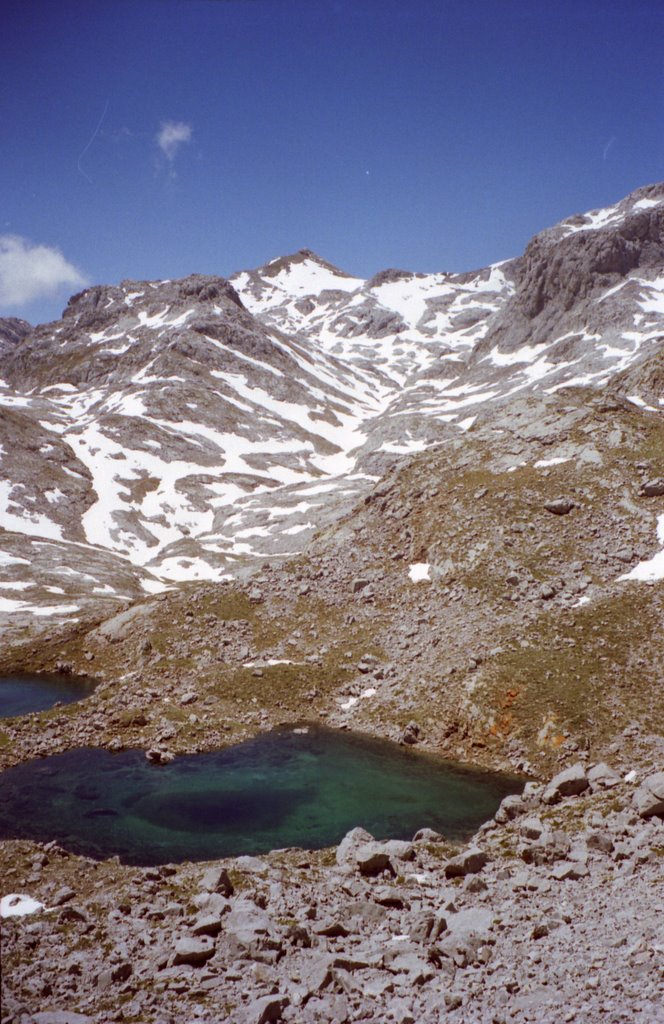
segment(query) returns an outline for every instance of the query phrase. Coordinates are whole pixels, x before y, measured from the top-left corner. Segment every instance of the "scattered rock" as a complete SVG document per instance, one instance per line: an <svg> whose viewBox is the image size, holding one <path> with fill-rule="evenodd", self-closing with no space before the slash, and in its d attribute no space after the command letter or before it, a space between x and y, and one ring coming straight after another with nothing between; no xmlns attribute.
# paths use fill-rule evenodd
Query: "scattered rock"
<svg viewBox="0 0 664 1024"><path fill-rule="evenodd" d="M541 820L534 816L529 816L521 821L519 825L519 831L525 838L533 840L538 840L544 831L544 826Z"/></svg>
<svg viewBox="0 0 664 1024"><path fill-rule="evenodd" d="M585 838L586 844L588 850L597 851L606 854L610 854L614 848L614 843L610 836L605 832L594 831L588 833Z"/></svg>
<svg viewBox="0 0 664 1024"><path fill-rule="evenodd" d="M148 761L154 764L163 765L167 764L173 761L176 755L170 751L157 748L151 748L146 751L145 757Z"/></svg>
<svg viewBox="0 0 664 1024"><path fill-rule="evenodd" d="M633 804L641 818L647 818L657 815L664 816L664 771L659 771L645 778L633 795Z"/></svg>
<svg viewBox="0 0 664 1024"><path fill-rule="evenodd" d="M557 516L564 516L570 513L575 506L575 502L570 499L560 498L545 503L544 506L545 510Z"/></svg>
<svg viewBox="0 0 664 1024"><path fill-rule="evenodd" d="M410 721L405 727L401 736L400 742L407 745L415 745L419 740L421 732L420 726L415 721Z"/></svg>
<svg viewBox="0 0 664 1024"><path fill-rule="evenodd" d="M528 807L521 796L515 794L506 796L502 801L494 817L496 822L503 824L514 819L525 812Z"/></svg>
<svg viewBox="0 0 664 1024"><path fill-rule="evenodd" d="M646 481L640 486L639 493L641 496L648 497L658 497L664 495L664 479L659 478Z"/></svg>
<svg viewBox="0 0 664 1024"><path fill-rule="evenodd" d="M620 775L614 770L604 763L599 763L588 770L587 777L591 786L596 787L611 788L620 783L621 779Z"/></svg>
<svg viewBox="0 0 664 1024"><path fill-rule="evenodd" d="M551 872L551 877L557 881L570 880L576 881L583 877L587 876L589 872L585 865L572 862L564 862L555 865Z"/></svg>
<svg viewBox="0 0 664 1024"><path fill-rule="evenodd" d="M174 965L187 965L198 966L204 963L214 955L215 949L215 943L210 937L204 936L199 937L185 937L177 941L175 945L173 961Z"/></svg>
<svg viewBox="0 0 664 1024"><path fill-rule="evenodd" d="M589 787L589 783L584 764L578 763L556 775L546 787L542 796L542 801L546 804L555 804L562 798L579 794Z"/></svg>
<svg viewBox="0 0 664 1024"><path fill-rule="evenodd" d="M488 861L488 856L484 851L474 846L470 846L459 855L447 861L445 865L445 876L448 878L460 877L481 871Z"/></svg>
<svg viewBox="0 0 664 1024"><path fill-rule="evenodd" d="M220 893L225 897L230 898L234 893L234 887L229 875L228 870L224 867L219 868L213 866L206 870L201 880L201 885L204 890L215 893Z"/></svg>
<svg viewBox="0 0 664 1024"><path fill-rule="evenodd" d="M246 1009L244 1016L245 1024L269 1024L283 1019L283 1013L290 1002L289 997L279 994L275 994L262 997L253 1001Z"/></svg>
<svg viewBox="0 0 664 1024"><path fill-rule="evenodd" d="M60 1010L54 1011L43 1011L21 1018L21 1024L53 1024L95 1024L95 1018L72 1011Z"/></svg>

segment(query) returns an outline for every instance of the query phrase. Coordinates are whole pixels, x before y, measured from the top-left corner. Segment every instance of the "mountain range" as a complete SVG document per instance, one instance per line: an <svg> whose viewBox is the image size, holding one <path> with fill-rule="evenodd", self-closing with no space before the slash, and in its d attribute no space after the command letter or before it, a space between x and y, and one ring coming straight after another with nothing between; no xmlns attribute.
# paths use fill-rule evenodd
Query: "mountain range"
<svg viewBox="0 0 664 1024"><path fill-rule="evenodd" d="M123 281L119 286L96 286L72 297L60 320L34 328L19 319L0 321L0 555L3 572L0 612L4 626L36 628L82 615L110 613L118 605L183 582L228 579L256 560L296 553L365 498L391 468L411 456L472 439L480 429L511 433L510 415L528 399L564 404L572 388L623 396L646 413L659 408L664 305L664 184L641 188L611 208L572 217L534 237L521 257L465 274L383 271L367 281L347 274L306 249L227 279L196 274L179 281ZM520 464L503 452L505 471Z"/></svg>

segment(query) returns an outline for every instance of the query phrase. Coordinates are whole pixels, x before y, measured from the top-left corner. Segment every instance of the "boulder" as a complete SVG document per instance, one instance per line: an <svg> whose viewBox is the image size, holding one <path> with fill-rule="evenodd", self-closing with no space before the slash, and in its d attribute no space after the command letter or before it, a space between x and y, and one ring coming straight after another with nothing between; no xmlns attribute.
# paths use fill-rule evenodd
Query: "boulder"
<svg viewBox="0 0 664 1024"><path fill-rule="evenodd" d="M407 745L415 745L419 740L421 731L419 725L414 721L410 721L404 729L400 739L400 742Z"/></svg>
<svg viewBox="0 0 664 1024"><path fill-rule="evenodd" d="M402 840L388 840L380 844L382 849L391 859L406 861L412 861L416 855L413 847L410 842Z"/></svg>
<svg viewBox="0 0 664 1024"><path fill-rule="evenodd" d="M346 918L348 925L354 929L359 931L365 928L375 928L381 924L385 919L388 913L387 908L375 902L364 900L356 900L346 909Z"/></svg>
<svg viewBox="0 0 664 1024"><path fill-rule="evenodd" d="M575 506L575 502L570 499L560 498L545 503L544 506L545 510L555 515L562 516L569 514Z"/></svg>
<svg viewBox="0 0 664 1024"><path fill-rule="evenodd" d="M604 763L600 763L589 769L587 773L587 777L589 782L593 788L610 788L618 784L621 780L620 775L614 770Z"/></svg>
<svg viewBox="0 0 664 1024"><path fill-rule="evenodd" d="M389 962L389 970L393 973L399 975L405 975L404 982L408 987L422 985L434 977L435 971L431 963L420 956L409 952L400 952ZM409 1013L407 1017L402 1016L401 1020L415 1021Z"/></svg>
<svg viewBox="0 0 664 1024"><path fill-rule="evenodd" d="M646 481L640 486L639 495L647 497L656 497L664 495L664 479L658 478Z"/></svg>
<svg viewBox="0 0 664 1024"><path fill-rule="evenodd" d="M633 804L638 814L643 818L648 818L652 816L664 816L664 771L659 771L647 777L633 794Z"/></svg>
<svg viewBox="0 0 664 1024"><path fill-rule="evenodd" d="M555 866L551 872L551 877L555 880L559 881L570 880L575 881L587 876L589 872L585 865L569 861L565 861Z"/></svg>
<svg viewBox="0 0 664 1024"><path fill-rule="evenodd" d="M525 863L536 865L542 865L566 858L571 851L571 841L565 832L558 830L550 831L544 830L538 841L520 848L519 854Z"/></svg>
<svg viewBox="0 0 664 1024"><path fill-rule="evenodd" d="M426 827L418 830L415 834L412 841L415 843L440 843L445 841L445 837L440 833L432 829Z"/></svg>
<svg viewBox="0 0 664 1024"><path fill-rule="evenodd" d="M432 943L436 941L442 933L447 930L447 920L441 913L434 914L426 910L413 914L410 920L409 937L412 942L421 943Z"/></svg>
<svg viewBox="0 0 664 1024"><path fill-rule="evenodd" d="M539 817L533 816L528 816L521 821L519 827L519 831L525 838L533 840L538 840L544 831L544 825Z"/></svg>
<svg viewBox="0 0 664 1024"><path fill-rule="evenodd" d="M510 794L503 799L494 817L496 822L500 824L504 824L522 814L526 812L526 804L521 796L517 794Z"/></svg>
<svg viewBox="0 0 664 1024"><path fill-rule="evenodd" d="M170 751L157 748L150 748L145 755L146 759L151 763L155 764L164 765L169 763L174 760L175 755Z"/></svg>
<svg viewBox="0 0 664 1024"><path fill-rule="evenodd" d="M249 947L260 936L268 935L272 929L272 922L268 914L256 905L252 900L238 900L233 909L225 918L225 933L229 936L233 937L240 946Z"/></svg>
<svg viewBox="0 0 664 1024"><path fill-rule="evenodd" d="M200 937L186 937L179 940L175 943L174 957L173 961L174 965L180 965L185 964L195 966L202 965L214 955L215 949L214 941L209 936L202 936Z"/></svg>
<svg viewBox="0 0 664 1024"><path fill-rule="evenodd" d="M56 891L51 900L51 904L54 906L61 906L68 902L75 897L76 893L70 886L64 886Z"/></svg>
<svg viewBox="0 0 664 1024"><path fill-rule="evenodd" d="M191 927L192 934L196 936L207 935L215 938L221 930L222 926L221 916L216 913L206 913L198 916Z"/></svg>
<svg viewBox="0 0 664 1024"><path fill-rule="evenodd" d="M336 861L339 866L346 867L354 863L355 856L355 852L360 846L374 841L374 837L367 831L359 827L356 827L346 834L337 847L336 856Z"/></svg>
<svg viewBox="0 0 664 1024"><path fill-rule="evenodd" d="M460 877L481 871L487 862L488 858L487 854L482 850L474 846L470 846L460 854L447 862L444 869L446 878Z"/></svg>
<svg viewBox="0 0 664 1024"><path fill-rule="evenodd" d="M154 611L154 604L137 604L115 615L98 626L93 636L114 643L121 641L129 637L136 624Z"/></svg>
<svg viewBox="0 0 664 1024"><path fill-rule="evenodd" d="M375 842L362 845L356 852L355 862L360 874L366 877L374 877L386 871L393 875L397 875L393 866L389 855L385 850L382 844Z"/></svg>
<svg viewBox="0 0 664 1024"><path fill-rule="evenodd" d="M350 932L342 922L332 918L325 918L315 927L314 931L318 935L329 938L336 938L349 936Z"/></svg>
<svg viewBox="0 0 664 1024"><path fill-rule="evenodd" d="M303 960L299 970L301 981L308 995L312 996L319 993L331 983L332 977L333 956L326 953L314 954Z"/></svg>
<svg viewBox="0 0 664 1024"><path fill-rule="evenodd" d="M246 1008L243 1018L247 1024L267 1024L282 1020L284 1011L289 1004L289 997L277 993L275 994L261 997L251 1002Z"/></svg>
<svg viewBox="0 0 664 1024"><path fill-rule="evenodd" d="M211 867L206 870L202 878L201 883L202 888L210 892L220 893L229 899L234 893L234 887L228 873L227 868Z"/></svg>
<svg viewBox="0 0 664 1024"><path fill-rule="evenodd" d="M614 848L614 843L607 833L598 831L594 831L587 834L586 839L586 845L589 850L597 851L603 853L608 854L612 852Z"/></svg>
<svg viewBox="0 0 664 1024"><path fill-rule="evenodd" d="M462 968L475 961L480 948L495 941L492 933L494 913L491 909L478 907L465 910L447 916L448 930L436 944L436 948L445 956L452 958L455 964Z"/></svg>
<svg viewBox="0 0 664 1024"><path fill-rule="evenodd" d="M387 849L389 843L379 843L365 830L358 827L347 834L338 846L336 856L337 864L348 870L356 870L366 877L374 877L387 869L392 875L396 874Z"/></svg>
<svg viewBox="0 0 664 1024"><path fill-rule="evenodd" d="M451 934L457 938L475 938L482 942L489 941L493 927L494 912L491 908L473 907L448 916L447 923Z"/></svg>
<svg viewBox="0 0 664 1024"><path fill-rule="evenodd" d="M584 765L579 762L554 776L546 787L542 796L542 801L546 804L556 804L561 798L580 794L588 788L589 784Z"/></svg>
<svg viewBox="0 0 664 1024"><path fill-rule="evenodd" d="M220 917L232 909L230 901L219 893L213 892L206 891L195 894L192 898L192 902L199 910L201 914L209 915L214 914Z"/></svg>
<svg viewBox="0 0 664 1024"><path fill-rule="evenodd" d="M266 873L269 869L267 862L258 857L247 855L241 855L235 859L235 868L242 873L251 874L261 874Z"/></svg>

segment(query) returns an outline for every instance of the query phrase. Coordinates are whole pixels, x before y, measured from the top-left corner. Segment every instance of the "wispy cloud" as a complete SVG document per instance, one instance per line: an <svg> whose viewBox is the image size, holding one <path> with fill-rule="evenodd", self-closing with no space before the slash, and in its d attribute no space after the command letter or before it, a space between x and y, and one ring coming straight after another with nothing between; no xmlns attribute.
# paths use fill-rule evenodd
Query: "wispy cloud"
<svg viewBox="0 0 664 1024"><path fill-rule="evenodd" d="M168 160L173 161L177 152L182 145L191 141L192 135L192 126L186 122L164 121L161 125L156 137L157 144Z"/></svg>
<svg viewBox="0 0 664 1024"><path fill-rule="evenodd" d="M617 140L618 137L612 136L608 141L603 148L603 161L606 161L610 150Z"/></svg>
<svg viewBox="0 0 664 1024"><path fill-rule="evenodd" d="M36 299L56 295L61 288L77 288L85 286L88 282L76 267L67 260L57 248L32 243L18 235L0 235L0 305L11 306L22 306Z"/></svg>
<svg viewBox="0 0 664 1024"><path fill-rule="evenodd" d="M83 158L91 147L100 131L108 110L109 104L110 101L107 98L103 112L92 135L79 156L77 163L78 169L83 176L92 184L92 180L83 168L81 163Z"/></svg>

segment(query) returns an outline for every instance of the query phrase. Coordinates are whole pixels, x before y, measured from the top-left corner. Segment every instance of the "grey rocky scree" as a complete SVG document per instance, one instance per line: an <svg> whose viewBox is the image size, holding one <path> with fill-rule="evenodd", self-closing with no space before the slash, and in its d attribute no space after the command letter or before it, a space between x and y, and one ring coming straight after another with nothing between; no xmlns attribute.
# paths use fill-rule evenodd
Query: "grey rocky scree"
<svg viewBox="0 0 664 1024"><path fill-rule="evenodd" d="M140 870L87 862L50 845L15 844L15 852L31 861L32 881L15 878L48 904L62 907L51 914L4 921L5 1024L60 1024L71 1019L74 1024L98 1024L114 1018L121 1001L124 1017L152 1022L190 1019L253 1024L275 1021L330 1024L335 1021L409 1021L433 1024L504 1020L550 1024L568 1021L655 1024L663 1019L661 955L664 948L661 899L664 864L664 820L655 813L644 819L643 792L659 793L662 771L630 785L604 763L582 771L574 764L544 786L528 782L521 797L507 797L495 817L458 853L441 837L425 829L409 842L378 842L361 828L346 835L333 856L292 850L205 866L185 865ZM65 875L73 881L63 900L53 891Z"/></svg>

